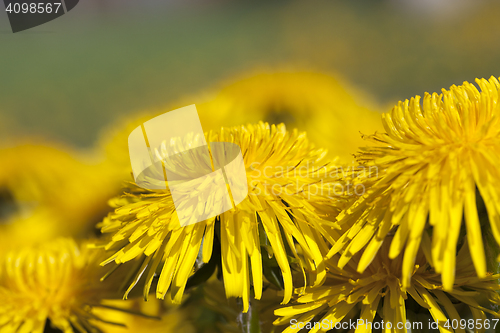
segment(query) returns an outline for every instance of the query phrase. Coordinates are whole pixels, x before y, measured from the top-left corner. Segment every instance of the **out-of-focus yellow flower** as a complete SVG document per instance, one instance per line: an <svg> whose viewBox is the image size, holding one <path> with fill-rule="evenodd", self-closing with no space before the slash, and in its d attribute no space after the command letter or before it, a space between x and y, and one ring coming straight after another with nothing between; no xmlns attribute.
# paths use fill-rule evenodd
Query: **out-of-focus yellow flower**
<svg viewBox="0 0 500 333"><path fill-rule="evenodd" d="M63 149L36 144L25 144L0 150L0 221L0 247L5 249L14 246L19 246L41 242L60 236L84 235L92 230L94 224L108 212L106 205L107 200L117 192L119 188L110 184L110 172L101 165L87 163L75 153L71 153Z"/></svg>
<svg viewBox="0 0 500 333"><path fill-rule="evenodd" d="M327 148L333 156L339 156L344 163L352 162L352 155L363 142L360 133L372 133L380 129L380 114L365 95L334 78L324 74L309 72L300 72L294 73L282 72L259 74L238 80L222 89L214 99L197 105L200 115L217 118L222 126L233 126L262 120L272 123L283 123L288 127L306 131L311 142L321 147Z"/></svg>
<svg viewBox="0 0 500 333"><path fill-rule="evenodd" d="M176 332L189 333L194 333L196 332L185 311L183 308L165 305L165 301L161 301L156 299L145 302L141 299L128 301L121 300L105 301L102 303L113 308L97 308L94 312L99 318L104 318L108 321L120 323L125 326L120 326L103 323L99 323L96 325L106 333L119 333L136 332L159 333L172 333ZM132 316L125 311L131 311L135 313L145 314L149 316L138 315ZM124 311L118 311L112 310L115 308L124 309ZM158 317L156 319L150 317Z"/></svg>
<svg viewBox="0 0 500 333"><path fill-rule="evenodd" d="M308 72L279 72L273 73L251 75L241 78L235 78L221 88L214 88L210 92L174 103L168 108L143 111L132 117L126 117L106 128L98 144L98 149L102 150L106 156L107 161L117 177L129 179L131 171L128 147L128 137L132 130L146 121L165 112L196 102L197 109L204 130L216 130L223 126L225 127L257 122L263 120L274 124L283 123L289 128L297 128L302 131L306 131L312 143L328 149L332 156L339 156L342 163L351 163L352 155L363 142L360 133L372 133L382 128L380 124L380 114L365 95L332 77L324 74Z"/></svg>
<svg viewBox="0 0 500 333"><path fill-rule="evenodd" d="M446 290L451 290L455 276L456 250L461 228L465 224L475 269L479 277L485 277L487 270L482 235L482 231L489 227L499 245L500 243L500 174L500 108L499 99L500 83L493 76L489 81L484 79L475 81L481 88L481 92L472 84L466 82L461 86L452 86L449 91L443 89L441 94L426 94L421 105L419 96L398 104L391 112L383 115L383 121L386 132L369 137L377 146L362 149L358 157L362 168L375 167L371 172L362 173L358 181L368 188L367 193L352 202L351 206L337 217L339 223L346 231L330 251L329 255L341 252L340 267L344 267L352 256L359 251L365 251L358 265L358 271L363 272L373 259L388 233L396 232L388 255L395 259L404 249L403 276L403 287L409 287L417 251L421 243L427 249L432 249L431 263L437 272L442 274L443 284ZM479 215L483 201L487 212Z"/></svg>
<svg viewBox="0 0 500 333"><path fill-rule="evenodd" d="M257 300L261 297L263 284L261 244L267 248L266 257L274 256L283 276L284 284L284 303L288 302L292 294L292 275L286 247L290 247L290 252L304 272L305 278L313 285L319 285L324 279L326 273L322 258L328 249L323 237L333 243L334 239L330 236L332 224L324 220L328 214L333 216L338 213L335 199L330 198L329 160L325 160L326 152L311 145L304 134L297 131L287 132L284 125L270 126L266 123L226 128L206 134L206 142L228 142L237 144L241 149L247 174L249 195L235 209L201 222L181 227L170 192L166 190L145 190L132 183L124 196L113 201L116 208L100 225L102 232L112 234L109 239L104 239L106 249L116 252L104 263L121 264L139 257L142 263L127 293L141 277L145 277L144 296L148 295L153 278L163 260L165 261L159 277L156 293L158 298L163 298L170 288L174 302L180 303L188 277L192 274L201 246L202 254L201 262L208 263L211 258L215 237L221 248L222 266L226 297L243 297L244 311L248 309L251 283Z"/></svg>
<svg viewBox="0 0 500 333"><path fill-rule="evenodd" d="M417 309L429 312L435 322L439 322L440 332L452 332L451 327L460 322L461 318L456 307L459 303L469 307L474 317L474 328L480 327L476 323L483 325L487 313L500 318L500 313L478 303L478 296L484 296L489 305L500 306L499 286L496 280L500 275L487 274L484 278L478 278L474 271L468 247L464 245L457 256L457 266L455 283L452 291L445 291L439 280L439 275L432 270L423 253L419 252L411 276L411 286L405 289L402 284L401 277L403 261L402 254L393 260L388 258L390 245L385 242L370 266L361 273L357 271L354 258L341 269L337 266L341 255L335 255L327 263L329 270L326 284L317 288L307 288L298 298L296 304L276 310L275 314L282 317L275 321L276 325L290 325L283 332L299 332L299 327L307 329L311 332L326 331L336 328L342 328L341 322L349 324L349 320L357 324L356 332L370 332L376 328L386 332L407 332L408 319L414 331L419 332L428 329L429 323L410 318L413 313L407 301L409 295ZM378 326L375 325L377 314L383 321L378 320ZM453 325L452 320L457 320Z"/></svg>
<svg viewBox="0 0 500 333"><path fill-rule="evenodd" d="M66 333L73 332L73 327L80 332L94 332L93 321L99 321L98 317L92 313L92 308L100 306L103 299L114 298L118 295L115 281L110 280L106 283L100 283L99 279L104 270L98 265L101 252L88 250L85 246L79 247L72 239L59 239L59 240L34 247L29 247L10 252L0 258L0 296L2 300L0 304L0 331L5 332L43 332L46 320L50 319L51 325Z"/></svg>

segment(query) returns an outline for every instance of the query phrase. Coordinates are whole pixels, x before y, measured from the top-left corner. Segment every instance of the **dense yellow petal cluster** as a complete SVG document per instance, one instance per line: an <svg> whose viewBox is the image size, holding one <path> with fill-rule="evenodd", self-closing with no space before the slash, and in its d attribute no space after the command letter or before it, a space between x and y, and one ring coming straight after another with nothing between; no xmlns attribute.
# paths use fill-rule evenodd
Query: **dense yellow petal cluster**
<svg viewBox="0 0 500 333"><path fill-rule="evenodd" d="M414 304L430 314L441 332L452 332L452 320L462 321L455 305L464 304L469 307L476 323L483 323L489 313L499 318L500 314L493 310L490 305L500 305L499 286L497 280L500 276L488 274L483 278L476 277L467 245L463 246L457 256L457 276L452 291L445 291L439 280L439 276L426 261L424 254L420 251L417 255L416 262L411 275L411 285L405 289L401 281L403 264L402 255L390 260L388 254L390 250L389 243L385 243L366 270L361 273L357 271L355 262L360 256L358 255L341 269L339 265L340 255L334 255L327 263L329 270L325 284L317 288L308 288L299 296L295 305L276 310L275 314L282 317L275 321L276 325L290 325L283 332L294 332L306 327L311 333L326 330L355 327L355 332L371 332L376 329L396 333L412 331L419 332L429 330L429 322L415 321L415 318L409 319L408 298L412 299ZM478 296L488 301L488 305L479 304Z"/></svg>
<svg viewBox="0 0 500 333"><path fill-rule="evenodd" d="M102 300L119 296L117 288L117 280L106 283L100 283L99 279L103 272L98 264L102 253L90 250L83 246L79 246L71 239L60 239L53 242L9 252L3 255L0 260L0 297L2 301L0 305L0 331L5 332L43 332L46 320L50 320L52 326L66 333L73 332L73 328L80 332L96 332L94 322L102 320L92 312L93 308L101 306Z"/></svg>
<svg viewBox="0 0 500 333"><path fill-rule="evenodd" d="M452 86L450 90L443 90L441 94L425 94L422 104L419 96L398 104L391 112L383 115L384 132L369 137L377 146L362 149L357 158L362 167L375 166L374 171L354 180L365 185L368 190L365 195L355 199L336 219L345 232L329 252L329 256L340 253L339 266L343 268L355 254L362 250L363 255L357 264L361 273L367 269L388 234L395 233L388 256L395 258L404 251L402 287L409 288L416 256L420 246L430 252L429 261L436 271L441 274L445 289L451 291L455 277L456 251L461 232L466 230L475 269L479 277L486 277L487 265L484 252L483 237L492 232L497 243L500 244L500 189L497 185L500 181L500 112L499 96L500 85L497 79L493 77L488 80L482 79L476 81L481 91L474 85L466 82L460 86ZM484 204L487 213L477 213Z"/></svg>
<svg viewBox="0 0 500 333"><path fill-rule="evenodd" d="M357 132L374 132L377 114L361 106L334 78L312 73L260 74L229 85L211 100L197 105L207 133L171 139L149 149L151 159L162 161L146 168L134 182L126 183L123 195L117 196L117 185L131 174L126 138L131 130L153 116L147 112L108 137L105 163L96 163L79 153L29 143L0 151L0 332L43 332L47 324L64 332L201 331L203 324L186 323L207 315L213 326L222 331L254 330L275 331L286 325L285 332L327 331L355 321L354 333L378 331L377 324L386 332L426 331L427 320L439 323L440 332L466 332L465 327L453 328L451 322L474 321L472 331L483 332L476 325L500 317L499 253L500 237L500 82L495 78L477 80L477 85L468 83L399 103L382 118L385 131L366 137L373 146L361 148L353 165L341 165L311 142L323 144L346 162L358 139ZM247 185L228 183L229 170L222 171L229 196L221 200L225 187L214 187L216 171L240 149ZM59 236L87 239L96 220L103 236L88 246ZM273 125L263 122L243 126L223 127L262 120L281 122L300 128L287 132L285 124ZM115 300L143 295L146 301L153 290L157 299L151 302ZM162 300L182 303L187 292L190 299L180 308ZM150 311L154 319L127 315ZM196 146L204 147L207 141L209 153L198 155ZM222 142L228 144L220 152L213 147ZM240 203L238 190L249 195ZM269 314L273 312L280 317L272 323ZM182 187L186 181L196 187ZM308 130L311 139L299 130Z"/></svg>
<svg viewBox="0 0 500 333"><path fill-rule="evenodd" d="M201 247L201 261L207 263L211 258L215 238L220 245L225 288L227 297L242 297L246 312L252 284L256 299L261 297L263 281L261 245L268 244L266 256L274 256L283 274L284 286L284 303L288 302L292 294L292 273L286 248L290 248L294 257L312 285L319 285L324 279L326 273L322 258L328 247L324 237L333 242L331 229L333 224L325 221L325 217L337 215L340 200L332 197L331 186L336 176L329 173L333 168L325 158L326 152L311 145L304 134L297 131L287 132L284 125L272 126L265 123L254 125L226 128L206 134L207 142L229 142L238 144L242 152L248 178L249 196L234 209L214 218L184 227L180 227L172 198L168 190L145 190L130 183L126 195L113 201L116 208L100 225L102 233L112 234L105 244L105 249L116 252L105 262L120 264L138 258L142 263L127 292L138 282L141 277L145 277L144 296L148 295L156 271L162 267L156 291L157 297L163 298L169 289L175 302L180 302L187 280L192 273Z"/></svg>

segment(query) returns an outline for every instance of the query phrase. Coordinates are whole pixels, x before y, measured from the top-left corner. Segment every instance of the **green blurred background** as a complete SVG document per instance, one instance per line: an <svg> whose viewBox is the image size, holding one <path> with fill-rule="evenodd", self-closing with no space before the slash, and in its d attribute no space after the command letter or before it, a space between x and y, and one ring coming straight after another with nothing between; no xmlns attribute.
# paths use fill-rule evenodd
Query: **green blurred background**
<svg viewBox="0 0 500 333"><path fill-rule="evenodd" d="M103 129L118 118L148 109L167 106L181 99L196 103L234 78L254 72L307 71L320 72L339 76L366 92L387 109L398 100L483 77L500 76L500 2L481 0L319 1L236 1L82 0L78 6L66 15L39 27L15 34L11 32L3 5L0 14L0 141L2 145L13 145L26 136L42 137L80 147L88 147L94 144Z"/></svg>

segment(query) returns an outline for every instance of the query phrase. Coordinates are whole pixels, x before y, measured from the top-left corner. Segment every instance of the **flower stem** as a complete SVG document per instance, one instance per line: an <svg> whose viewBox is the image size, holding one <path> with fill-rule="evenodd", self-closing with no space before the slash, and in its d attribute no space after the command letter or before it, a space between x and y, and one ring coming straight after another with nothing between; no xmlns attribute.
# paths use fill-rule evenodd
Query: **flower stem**
<svg viewBox="0 0 500 333"><path fill-rule="evenodd" d="M247 313L242 313L240 319L241 317L240 326L241 324L242 333L261 333L260 323L259 316L259 301L252 297L250 297L250 301L249 308Z"/></svg>

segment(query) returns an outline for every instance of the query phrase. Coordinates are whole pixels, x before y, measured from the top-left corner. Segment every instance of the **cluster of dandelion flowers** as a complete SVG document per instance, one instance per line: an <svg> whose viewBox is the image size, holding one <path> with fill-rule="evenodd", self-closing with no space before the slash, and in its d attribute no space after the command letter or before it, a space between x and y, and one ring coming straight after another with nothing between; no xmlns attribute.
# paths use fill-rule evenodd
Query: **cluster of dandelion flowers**
<svg viewBox="0 0 500 333"><path fill-rule="evenodd" d="M425 312L433 318L434 323L438 322L440 332L452 332L453 319L460 324L464 320L457 309L457 305L464 305L470 309L475 323L483 323L488 319L487 314L500 318L500 313L493 311L491 305L500 305L499 287L497 280L500 276L489 274L484 278L477 277L472 266L469 250L465 243L457 255L457 277L452 291L445 291L439 280L439 276L426 261L425 256L421 250L417 255L416 263L411 275L411 286L405 290L402 285L401 276L403 262L402 254L393 260L388 258L390 247L388 243L384 243L372 262L363 273L357 271L355 261L359 259L359 254L342 269L338 268L339 254L333 256L327 263L329 270L326 282L320 287L306 289L291 306L275 310L275 315L282 317L275 321L275 325L289 325L283 332L294 332L304 328L314 332L350 327L349 323L357 323L356 332L370 332L380 330L387 332L402 332L427 330L429 323L418 319L417 312ZM486 299L488 304L480 304L477 299L481 295Z"/></svg>
<svg viewBox="0 0 500 333"><path fill-rule="evenodd" d="M322 258L328 249L325 239L333 244L332 223L325 220L328 216L338 214L337 201L328 198L331 194L328 174L317 170L329 167L325 150L314 148L307 140L305 134L297 131L288 132L283 124L277 126L261 123L254 125L226 128L206 133L206 142L228 142L237 144L241 149L248 179L248 197L232 210L201 222L180 227L175 207L169 190L146 190L131 183L123 196L111 202L117 207L100 225L102 233L111 234L103 239L105 249L114 253L102 264L113 263L118 265L136 259L137 269L125 296L144 277L143 296L147 299L155 274L160 271L156 292L157 298L163 298L169 289L174 302L180 303L188 279L193 272L196 264L208 263L212 256L215 240L219 242L226 297L243 297L244 311L248 309L251 284L256 298L262 297L263 273L261 242L266 242L267 256L274 256L282 274L284 285L284 302L288 302L293 292L292 275L286 246L299 264L309 284L318 285L324 280L326 273ZM196 261L201 248L201 260Z"/></svg>
<svg viewBox="0 0 500 333"><path fill-rule="evenodd" d="M80 247L72 239L60 239L34 247L28 247L15 251L9 252L3 255L0 264L0 297L2 301L0 305L0 331L5 332L43 332L48 318L52 326L65 332L73 332L73 328L80 332L100 332L93 323L101 319L92 312L93 308L102 306L101 301L107 298L117 298L117 290L110 284L98 281L103 270L99 266L99 252Z"/></svg>
<svg viewBox="0 0 500 333"><path fill-rule="evenodd" d="M500 85L497 79L493 77L488 80L482 79L476 81L481 91L474 85L466 82L460 86L453 86L448 90L442 90L442 94L425 94L422 105L419 96L398 104L391 112L383 115L384 132L369 137L377 146L362 148L357 158L361 167L375 166L377 170L355 180L364 184L369 189L364 195L352 201L351 205L337 217L338 222L346 232L332 248L329 254L342 253L339 264L342 268L356 253L363 250L363 255L358 263L358 269L361 273L370 264L387 235L395 233L388 256L394 258L404 251L403 270L403 287L409 287L415 259L420 245L427 251L429 260L437 272L441 274L445 290L451 290L454 282L457 244L463 243L463 235L466 230L475 269L479 277L485 277L488 271L483 241L483 236L491 233L500 245L500 189L497 185L500 181L500 114L499 95ZM483 202L487 212L481 213Z"/></svg>

